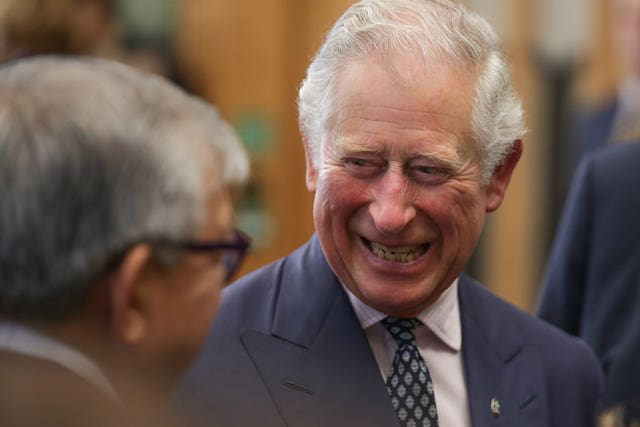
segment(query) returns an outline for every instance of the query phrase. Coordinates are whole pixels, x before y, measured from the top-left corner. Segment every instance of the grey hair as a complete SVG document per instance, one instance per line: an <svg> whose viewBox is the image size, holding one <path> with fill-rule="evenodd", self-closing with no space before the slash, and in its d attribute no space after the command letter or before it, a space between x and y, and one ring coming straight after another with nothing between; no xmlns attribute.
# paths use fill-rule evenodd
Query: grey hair
<svg viewBox="0 0 640 427"><path fill-rule="evenodd" d="M427 65L430 61L441 61L477 74L475 85L470 128L474 139L479 145L482 158L484 184L489 181L495 169L512 149L515 141L525 134L522 106L513 88L510 76L510 68L501 50L499 38L488 22L463 6L447 0L362 0L351 7L338 19L311 63L299 91L298 106L301 132L314 164L318 166L323 136L327 131L336 82L340 73L350 61L373 57L389 57L398 53L417 56Z"/></svg>
<svg viewBox="0 0 640 427"><path fill-rule="evenodd" d="M215 109L162 79L117 63L104 60L84 58L39 57L24 60L0 67L0 316L61 319L80 307L90 287L124 251L137 242L180 241L191 238L205 218L205 194L216 186L224 187L242 184L248 177L249 165L246 153L231 127L222 120Z"/></svg>

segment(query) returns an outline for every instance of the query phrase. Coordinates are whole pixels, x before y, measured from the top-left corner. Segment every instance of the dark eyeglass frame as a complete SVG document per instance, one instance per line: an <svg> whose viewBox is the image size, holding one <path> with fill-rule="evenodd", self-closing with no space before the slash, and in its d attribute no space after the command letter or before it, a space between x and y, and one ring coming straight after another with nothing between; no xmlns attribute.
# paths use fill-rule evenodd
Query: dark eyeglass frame
<svg viewBox="0 0 640 427"><path fill-rule="evenodd" d="M193 252L216 252L223 251L222 262L226 270L225 281L229 281L234 275L244 260L251 244L251 237L240 229L233 229L234 236L232 241L211 241L201 242L189 241L177 243L175 246L181 249Z"/></svg>

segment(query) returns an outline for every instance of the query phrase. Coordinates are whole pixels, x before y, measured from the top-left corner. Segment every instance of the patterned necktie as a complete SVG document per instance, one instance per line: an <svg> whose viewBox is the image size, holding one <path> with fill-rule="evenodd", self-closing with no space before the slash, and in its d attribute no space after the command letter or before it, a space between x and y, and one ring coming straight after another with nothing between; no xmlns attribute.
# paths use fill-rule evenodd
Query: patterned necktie
<svg viewBox="0 0 640 427"><path fill-rule="evenodd" d="M438 427L438 420L433 385L426 365L417 348L413 328L422 323L417 319L408 319L388 317L381 321L397 343L398 347L393 363L393 370L387 379L386 383L389 396L403 427Z"/></svg>

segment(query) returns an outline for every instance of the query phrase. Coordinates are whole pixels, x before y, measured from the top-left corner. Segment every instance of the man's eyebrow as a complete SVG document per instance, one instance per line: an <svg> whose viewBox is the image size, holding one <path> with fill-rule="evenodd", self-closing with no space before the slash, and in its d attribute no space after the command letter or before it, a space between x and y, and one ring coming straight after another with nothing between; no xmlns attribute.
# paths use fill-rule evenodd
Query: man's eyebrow
<svg viewBox="0 0 640 427"><path fill-rule="evenodd" d="M430 162L432 162L439 166L446 167L452 170L456 170L462 168L463 162L457 152L423 152L411 157L413 158L409 161L413 161L421 159L425 159Z"/></svg>
<svg viewBox="0 0 640 427"><path fill-rule="evenodd" d="M365 143L359 142L354 141L349 139L343 138L335 143L334 152L340 157L345 155L358 154L371 154L379 152L379 148Z"/></svg>
<svg viewBox="0 0 640 427"><path fill-rule="evenodd" d="M426 160L439 166L454 170L461 169L463 162L458 152L438 151L426 151L414 154L409 158L408 162L412 162L418 160ZM340 158L351 155L364 154L376 154L380 152L380 148L374 145L365 143L347 138L343 138L335 142L334 149L334 155Z"/></svg>

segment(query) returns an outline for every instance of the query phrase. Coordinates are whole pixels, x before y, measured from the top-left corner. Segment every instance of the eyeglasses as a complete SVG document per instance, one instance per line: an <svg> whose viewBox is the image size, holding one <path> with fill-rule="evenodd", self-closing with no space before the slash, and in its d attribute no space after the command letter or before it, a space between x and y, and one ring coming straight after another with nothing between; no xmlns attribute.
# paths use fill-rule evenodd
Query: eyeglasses
<svg viewBox="0 0 640 427"><path fill-rule="evenodd" d="M222 252L222 262L226 271L225 281L229 281L237 271L245 257L251 242L251 238L245 233L239 229L235 229L232 241L187 242L183 242L177 245L180 249L195 252Z"/></svg>

